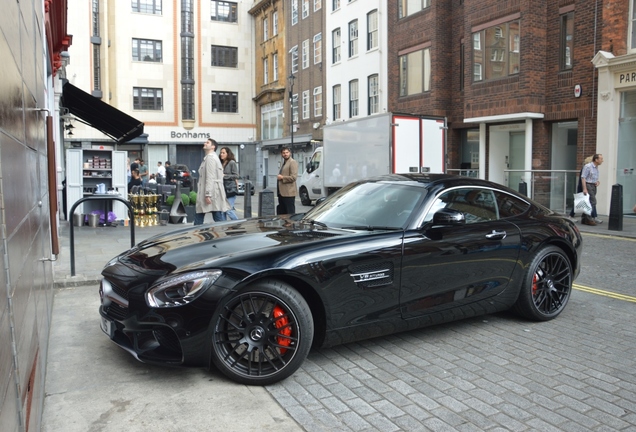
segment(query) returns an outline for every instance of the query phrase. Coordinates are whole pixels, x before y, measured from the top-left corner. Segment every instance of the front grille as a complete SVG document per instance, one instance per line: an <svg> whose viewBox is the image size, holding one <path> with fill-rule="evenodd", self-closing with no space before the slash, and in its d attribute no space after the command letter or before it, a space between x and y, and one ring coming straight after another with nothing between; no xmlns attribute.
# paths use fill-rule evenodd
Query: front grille
<svg viewBox="0 0 636 432"><path fill-rule="evenodd" d="M177 335L171 329L165 328L158 328L160 329L155 329L154 334L157 341L162 347L171 351L176 352L181 352L181 347Z"/></svg>
<svg viewBox="0 0 636 432"><path fill-rule="evenodd" d="M128 309L121 306L115 303L112 303L104 309L107 316L116 320L122 320L128 316Z"/></svg>
<svg viewBox="0 0 636 432"><path fill-rule="evenodd" d="M116 294L120 296L126 300L129 300L128 293L128 291L122 288L115 284L111 284L112 289Z"/></svg>

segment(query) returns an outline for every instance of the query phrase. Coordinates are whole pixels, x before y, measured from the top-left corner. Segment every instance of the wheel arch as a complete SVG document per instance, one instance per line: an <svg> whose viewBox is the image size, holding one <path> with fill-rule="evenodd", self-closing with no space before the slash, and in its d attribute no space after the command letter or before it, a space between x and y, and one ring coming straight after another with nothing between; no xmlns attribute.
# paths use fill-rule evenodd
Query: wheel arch
<svg viewBox="0 0 636 432"><path fill-rule="evenodd" d="M569 259L572 266L572 270L575 275L579 265L577 255L573 248L568 242L563 239L559 238L550 238L545 242L543 246L555 246L562 250Z"/></svg>

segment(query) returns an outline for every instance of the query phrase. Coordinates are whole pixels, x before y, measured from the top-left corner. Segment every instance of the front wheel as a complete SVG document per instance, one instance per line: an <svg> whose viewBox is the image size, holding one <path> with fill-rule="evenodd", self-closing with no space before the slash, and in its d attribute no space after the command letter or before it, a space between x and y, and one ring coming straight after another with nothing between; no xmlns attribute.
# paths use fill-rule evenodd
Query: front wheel
<svg viewBox="0 0 636 432"><path fill-rule="evenodd" d="M517 301L514 306L515 311L526 318L538 321L546 321L557 317L565 308L571 294L573 279L572 264L562 250L554 246L549 246L540 250L535 256L528 269Z"/></svg>
<svg viewBox="0 0 636 432"><path fill-rule="evenodd" d="M310 206L311 204L311 200L305 187L301 187L300 191L299 192L301 202L303 206Z"/></svg>
<svg viewBox="0 0 636 432"><path fill-rule="evenodd" d="M312 344L314 328L311 311L303 297L289 285L271 280L264 280L256 283L234 294L220 306L213 320L211 361L225 375L238 383L250 385L269 385L287 378L299 368L308 354Z"/></svg>

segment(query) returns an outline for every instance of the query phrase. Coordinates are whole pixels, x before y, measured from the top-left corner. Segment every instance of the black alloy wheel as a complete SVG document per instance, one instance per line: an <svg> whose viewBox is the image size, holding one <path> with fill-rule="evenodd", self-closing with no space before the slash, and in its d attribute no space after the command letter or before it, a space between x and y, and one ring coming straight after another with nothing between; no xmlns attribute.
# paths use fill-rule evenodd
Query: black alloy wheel
<svg viewBox="0 0 636 432"><path fill-rule="evenodd" d="M310 206L311 204L311 200L305 187L301 187L300 191L299 192L301 202L303 206Z"/></svg>
<svg viewBox="0 0 636 432"><path fill-rule="evenodd" d="M212 347L211 359L213 364L229 378L242 384L253 385L269 385L284 379L291 375L301 366L311 347L314 329L311 311L303 297L289 285L271 280L264 280L236 293L220 307L213 320Z"/></svg>
<svg viewBox="0 0 636 432"><path fill-rule="evenodd" d="M514 307L515 311L527 318L538 321L546 321L557 317L565 308L571 293L573 280L572 275L572 266L568 258L561 249L554 246L549 246L540 250L535 256L524 279L523 285L518 299Z"/></svg>

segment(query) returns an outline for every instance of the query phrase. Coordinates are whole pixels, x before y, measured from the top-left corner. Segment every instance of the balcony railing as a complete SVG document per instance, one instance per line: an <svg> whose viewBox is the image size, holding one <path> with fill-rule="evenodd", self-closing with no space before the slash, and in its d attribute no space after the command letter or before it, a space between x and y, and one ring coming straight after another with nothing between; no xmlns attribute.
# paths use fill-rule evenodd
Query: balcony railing
<svg viewBox="0 0 636 432"><path fill-rule="evenodd" d="M565 214L573 206L573 194L576 192L579 170L504 170L504 185L523 193L532 199L545 206L555 211ZM448 169L447 173L475 178L479 178L479 170L453 169Z"/></svg>

